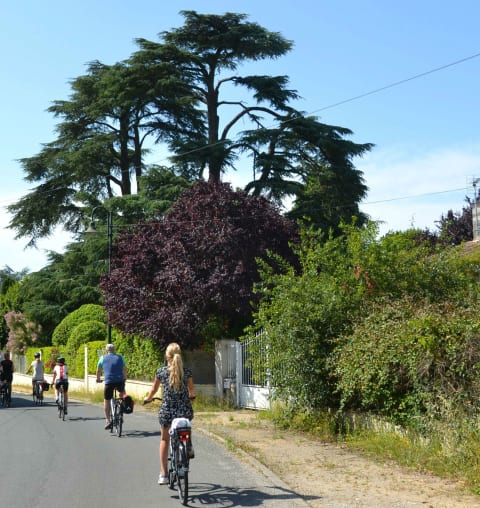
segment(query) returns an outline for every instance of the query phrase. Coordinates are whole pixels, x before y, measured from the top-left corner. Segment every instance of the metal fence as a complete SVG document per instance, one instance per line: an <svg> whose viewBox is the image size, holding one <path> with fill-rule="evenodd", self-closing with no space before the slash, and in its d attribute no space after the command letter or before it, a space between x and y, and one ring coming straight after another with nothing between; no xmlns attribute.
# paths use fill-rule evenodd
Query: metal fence
<svg viewBox="0 0 480 508"><path fill-rule="evenodd" d="M267 335L262 331L256 333L255 337L241 344L242 385L251 386L268 386L269 382L269 372L268 365L269 357L268 350Z"/></svg>

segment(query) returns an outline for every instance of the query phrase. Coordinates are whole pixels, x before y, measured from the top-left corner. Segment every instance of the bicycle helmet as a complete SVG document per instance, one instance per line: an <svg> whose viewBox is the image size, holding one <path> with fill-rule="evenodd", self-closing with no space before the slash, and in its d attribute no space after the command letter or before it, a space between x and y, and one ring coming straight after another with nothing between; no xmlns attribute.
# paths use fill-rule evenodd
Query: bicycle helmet
<svg viewBox="0 0 480 508"><path fill-rule="evenodd" d="M65 362L65 358L61 357L57 357L56 361L59 363L64 364Z"/></svg>
<svg viewBox="0 0 480 508"><path fill-rule="evenodd" d="M34 354L34 358L40 358L40 356L41 356L39 352L38 352Z"/></svg>

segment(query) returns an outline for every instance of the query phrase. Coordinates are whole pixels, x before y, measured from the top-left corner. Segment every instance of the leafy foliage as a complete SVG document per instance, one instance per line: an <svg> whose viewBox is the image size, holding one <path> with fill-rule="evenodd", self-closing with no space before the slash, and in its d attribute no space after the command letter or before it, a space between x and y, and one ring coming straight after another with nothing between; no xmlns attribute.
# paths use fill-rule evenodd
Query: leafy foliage
<svg viewBox="0 0 480 508"><path fill-rule="evenodd" d="M5 314L4 319L9 330L8 339L6 346L7 350L14 353L23 354L29 345L37 343L40 331L38 325L26 319L22 313L12 311Z"/></svg>
<svg viewBox="0 0 480 508"><path fill-rule="evenodd" d="M457 212L455 213L451 210L448 211L446 215L442 215L439 221L437 221L437 225L439 232L440 241L445 245L459 245L463 242L473 240L472 202L467 198L468 206L463 208L461 213Z"/></svg>
<svg viewBox="0 0 480 508"><path fill-rule="evenodd" d="M19 273L14 272L10 267L6 266L0 272L0 316L4 316L11 311L21 311L21 301L18 294L20 280L24 277L27 272L23 271ZM2 348L6 345L8 338L8 330L4 317L0 321L0 348Z"/></svg>
<svg viewBox="0 0 480 508"><path fill-rule="evenodd" d="M77 356L77 352L81 346L85 346L89 342L105 340L107 333L107 328L105 322L90 320L88 321L80 322L72 329L64 349L64 355L68 364L76 365ZM83 370L71 375L83 376ZM83 351L80 352L80 357L83 358Z"/></svg>
<svg viewBox="0 0 480 508"><path fill-rule="evenodd" d="M66 346L69 339L73 331L80 323L92 322L101 322L106 323L106 314L105 310L102 306L93 304L81 305L83 306L67 315L58 325L55 329L52 338L52 344L55 346Z"/></svg>
<svg viewBox="0 0 480 508"><path fill-rule="evenodd" d="M128 377L138 380L144 380L151 381L154 377L156 370L164 364L164 354L160 349L157 343L149 339L144 339L143 337L131 335L126 336L118 334L115 340L116 350L118 353L124 355L127 363Z"/></svg>
<svg viewBox="0 0 480 508"><path fill-rule="evenodd" d="M480 304L478 300L466 305L446 303L434 304L405 297L394 301L378 303L362 323L356 326L354 333L340 339L336 356L332 361L338 381L338 389L342 396L342 406L349 409L371 410L390 417L396 422L414 425L419 417L429 412L429 417L442 415L446 401L451 405L475 411L480 393L479 375L480 367L480 326L477 318Z"/></svg>
<svg viewBox="0 0 480 508"><path fill-rule="evenodd" d="M359 316L364 296L369 287L364 278L356 275L355 267L357 242L369 242L376 232L373 227L342 237L325 239L321 232L308 231L303 233L301 246L297 250L301 268L299 273L291 267L285 267L282 273L274 273L267 264L262 263L261 281L255 288L262 298L254 319L255 323L249 330L249 337L259 329L263 329L266 333L271 354L268 362L263 368L269 370L275 396L290 403L295 407L314 408L335 405L336 400L334 380L329 371L328 360L334 348L334 338L351 328L353 321Z"/></svg>
<svg viewBox="0 0 480 508"><path fill-rule="evenodd" d="M86 345L88 349L88 355L87 360L88 364L87 368L89 374L95 374L99 357L105 350L106 340L88 342ZM68 366L71 370L71 375L82 378L84 375L84 349L85 345L82 344L78 349L74 357L73 363Z"/></svg>
<svg viewBox="0 0 480 508"><path fill-rule="evenodd" d="M39 238L50 235L56 226L62 224L64 230L77 233L83 225L84 208L117 195L126 196L132 195L132 177L138 190L141 186L140 179L144 170L144 144L150 139L159 141L172 135L180 129L201 129L196 119L197 114L190 105L195 98L187 95L180 70L170 64L142 67L124 62L109 66L95 61L89 64L87 74L71 81L72 93L69 100L56 100L48 110L63 121L57 126L58 136L56 140L44 145L40 153L20 161L26 174L25 180L39 184L32 191L8 208L13 217L9 226L17 232L17 237L31 237L28 245L33 246Z"/></svg>
<svg viewBox="0 0 480 508"><path fill-rule="evenodd" d="M102 287L105 293L105 301L113 324L126 334L138 334L155 340L162 346L174 339L184 346L192 348L206 341L208 337L202 336L202 331L213 316L223 325L224 337L235 336L251 318L252 283L259 279L256 258L264 256L268 249L292 259L289 242L295 238L294 224L282 217L274 207L261 197L249 197L242 191L233 192L228 184L212 184L200 182L186 192L164 219L139 226L133 232L121 234L115 246L111 275L103 280Z"/></svg>
<svg viewBox="0 0 480 508"><path fill-rule="evenodd" d="M254 322L247 335L250 339L258 329L264 329L268 337L270 360L264 367L270 372L275 396L295 407L318 409L325 407L374 410L402 421L419 415L430 409L440 412L442 400L449 399L468 408L477 395L476 371L480 368L475 314L478 310L478 261L464 259L456 248L438 249L428 241L419 243L416 231L390 234L377 240L375 227L371 225L365 228L344 228L344 236L325 238L316 233L304 235L298 251L301 265L300 273L286 267L282 275L263 269L260 283L256 288L262 297Z"/></svg>

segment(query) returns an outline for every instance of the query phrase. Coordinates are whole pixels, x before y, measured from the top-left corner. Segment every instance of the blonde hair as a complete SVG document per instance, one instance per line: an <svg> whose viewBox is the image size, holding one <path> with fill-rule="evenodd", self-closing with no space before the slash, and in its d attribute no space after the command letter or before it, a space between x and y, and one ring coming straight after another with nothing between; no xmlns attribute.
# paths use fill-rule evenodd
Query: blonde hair
<svg viewBox="0 0 480 508"><path fill-rule="evenodd" d="M165 354L165 358L170 369L170 380L169 378L170 385L174 390L174 391L178 392L182 386L184 374L183 363L180 346L176 343L171 343L167 346Z"/></svg>

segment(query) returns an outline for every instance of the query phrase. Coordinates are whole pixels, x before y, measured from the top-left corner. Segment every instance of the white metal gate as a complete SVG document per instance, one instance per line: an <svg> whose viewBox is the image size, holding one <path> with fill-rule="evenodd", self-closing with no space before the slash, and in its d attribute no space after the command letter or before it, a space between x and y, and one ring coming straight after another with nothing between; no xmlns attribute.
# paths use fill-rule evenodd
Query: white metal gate
<svg viewBox="0 0 480 508"><path fill-rule="evenodd" d="M268 348L266 342L266 337L264 333L259 333L254 338L242 343L236 342L236 369L237 391L237 407L256 409L270 409L270 386L268 372L260 382L258 373L250 361L252 350L254 350L257 357L256 361L264 365L268 365Z"/></svg>

